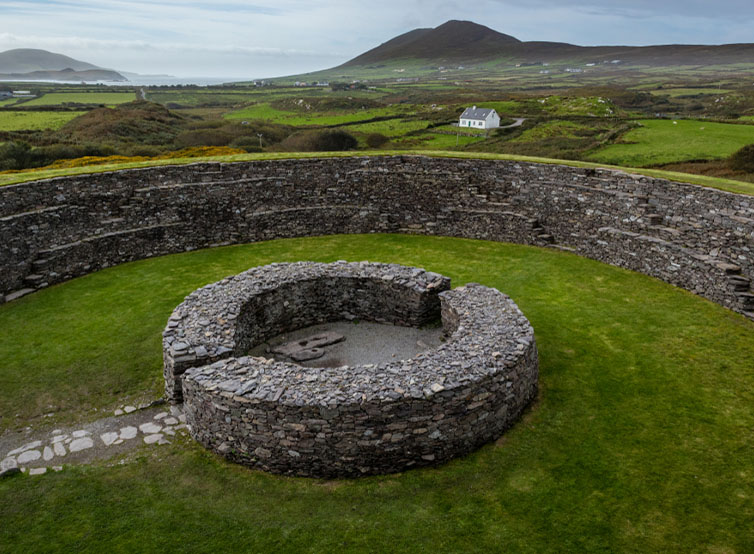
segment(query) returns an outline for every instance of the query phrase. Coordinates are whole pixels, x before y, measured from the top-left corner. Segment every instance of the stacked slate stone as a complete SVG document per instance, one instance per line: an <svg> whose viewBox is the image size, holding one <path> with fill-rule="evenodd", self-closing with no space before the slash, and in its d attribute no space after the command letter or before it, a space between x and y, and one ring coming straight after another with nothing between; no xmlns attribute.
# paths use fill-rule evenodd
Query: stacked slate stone
<svg viewBox="0 0 754 554"><path fill-rule="evenodd" d="M749 196L606 169L589 169L508 161L436 159L418 156L205 163L66 177L0 188L0 304L44 287L112 265L153 256L215 246L290 237L351 233L407 233L462 237L554 247L650 275L686 289L754 319L754 200Z"/></svg>
<svg viewBox="0 0 754 554"><path fill-rule="evenodd" d="M449 288L450 279L419 269L390 264L336 262L332 264L301 262L292 264L273 264L232 276L194 291L174 310L163 333L164 374L167 398L172 401L181 401L181 375L189 368L208 364L223 358L243 355L255 346L285 332L331 321L356 319L413 327L420 327L439 317L439 300L436 293Z"/></svg>
<svg viewBox="0 0 754 554"><path fill-rule="evenodd" d="M240 355L185 370L182 391L185 411L192 435L202 444L236 462L276 473L321 477L338 477L395 472L418 466L436 464L469 452L496 438L518 419L537 391L538 361L532 327L511 299L498 291L475 284L449 291L449 279L414 268L380 264L329 264L277 264L249 271L192 294L177 310L181 323L171 331L183 330L182 340L204 339L195 327L201 314L228 321L217 308L250 306L254 317L241 310L236 313L236 335L265 337L323 317L320 313L305 314L305 310L324 310L331 319L349 316L420 325L441 314L448 340L438 348L408 359L383 363L327 368L310 368L264 358ZM266 311L260 302L248 303L250 296L275 302L274 308ZM223 300L202 311L200 299ZM293 300L272 294L276 286L285 290ZM233 335L232 324L219 329L222 336ZM305 295L297 295L294 286L297 276ZM253 322L255 329L238 330ZM317 290L325 301L316 303Z"/></svg>

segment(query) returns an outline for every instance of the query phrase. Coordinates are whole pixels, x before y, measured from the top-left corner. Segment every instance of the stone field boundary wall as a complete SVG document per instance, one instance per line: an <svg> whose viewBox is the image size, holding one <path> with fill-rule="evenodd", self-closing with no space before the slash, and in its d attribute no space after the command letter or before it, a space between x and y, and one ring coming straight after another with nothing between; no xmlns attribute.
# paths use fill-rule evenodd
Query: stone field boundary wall
<svg viewBox="0 0 754 554"><path fill-rule="evenodd" d="M180 375L165 371L167 394L174 392L174 383L182 381L184 409L192 436L202 444L234 462L277 473L326 478L391 473L414 467L437 464L467 453L503 434L537 395L538 360L533 328L512 300L495 289L471 284L451 290L449 278L417 268L365 262L328 264L303 262L262 266L198 289L176 308L163 334L166 369L174 356L186 357L200 349L206 354ZM313 324L350 317L415 327L441 318L447 341L408 359L339 367L311 367L245 355L248 349L273 336ZM222 359L205 365L222 345L233 349Z"/></svg>
<svg viewBox="0 0 754 554"><path fill-rule="evenodd" d="M392 156L192 164L183 166L166 166L60 178L0 187L0 298L7 302L46 286L126 261L208 247L290 237L347 233L404 233L453 236L553 247L653 276L754 318L754 295L750 286L754 271L754 197L615 171L509 161L447 159L416 156Z"/></svg>

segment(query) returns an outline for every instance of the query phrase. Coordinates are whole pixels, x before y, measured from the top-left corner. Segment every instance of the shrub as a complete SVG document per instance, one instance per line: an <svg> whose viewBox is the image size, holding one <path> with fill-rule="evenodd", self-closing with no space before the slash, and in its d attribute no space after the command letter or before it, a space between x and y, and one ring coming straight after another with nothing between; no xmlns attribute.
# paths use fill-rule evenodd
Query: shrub
<svg viewBox="0 0 754 554"><path fill-rule="evenodd" d="M31 148L29 144L19 141L10 141L0 145L0 170L11 170L22 169L26 167L30 159Z"/></svg>
<svg viewBox="0 0 754 554"><path fill-rule="evenodd" d="M345 131L339 130L319 132L313 139L314 151L341 151L350 150L356 148L358 144L357 139Z"/></svg>
<svg viewBox="0 0 754 554"><path fill-rule="evenodd" d="M260 142L259 137L255 136L241 136L232 141L229 145L230 147L243 149L248 152L261 152Z"/></svg>
<svg viewBox="0 0 754 554"><path fill-rule="evenodd" d="M728 159L728 165L732 170L741 171L749 173L754 173L754 144L745 146L733 154Z"/></svg>
<svg viewBox="0 0 754 554"><path fill-rule="evenodd" d="M388 142L389 138L384 135L380 133L371 133L366 137L365 141L367 145L372 148L378 148L382 146Z"/></svg>
<svg viewBox="0 0 754 554"><path fill-rule="evenodd" d="M209 146L226 146L232 141L234 137L222 129L216 129L209 128L205 129L199 129L183 132L178 135L175 140L175 145L180 148L181 147Z"/></svg>
<svg viewBox="0 0 754 554"><path fill-rule="evenodd" d="M281 143L281 147L287 151L341 151L353 149L358 145L358 141L351 135L341 130L331 130L333 131L313 132L300 132L290 136Z"/></svg>

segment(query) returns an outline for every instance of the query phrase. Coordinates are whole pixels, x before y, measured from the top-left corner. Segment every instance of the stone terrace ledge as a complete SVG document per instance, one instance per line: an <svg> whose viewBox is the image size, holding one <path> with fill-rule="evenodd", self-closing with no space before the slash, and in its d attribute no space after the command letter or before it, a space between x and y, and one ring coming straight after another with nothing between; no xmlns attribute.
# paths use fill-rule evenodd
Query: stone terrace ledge
<svg viewBox="0 0 754 554"><path fill-rule="evenodd" d="M181 392L192 435L198 442L236 462L275 473L320 477L348 477L401 471L408 468L440 463L473 450L498 437L515 422L537 393L538 359L532 327L512 300L497 290L472 284L449 291L449 278L415 268L366 262L325 264L304 262L259 267L195 291L176 309L164 334L167 394ZM322 368L312 368L245 355L249 348L281 333L320 322L354 317L408 326L421 326L440 315L448 340L439 347L409 359L377 364ZM175 364L184 364L182 380Z"/></svg>

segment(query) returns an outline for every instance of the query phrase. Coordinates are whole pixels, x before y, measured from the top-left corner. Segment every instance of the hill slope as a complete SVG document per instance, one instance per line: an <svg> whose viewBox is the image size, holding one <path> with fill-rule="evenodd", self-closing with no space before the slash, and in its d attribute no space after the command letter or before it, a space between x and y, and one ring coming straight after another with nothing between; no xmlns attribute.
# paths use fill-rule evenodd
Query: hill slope
<svg viewBox="0 0 754 554"><path fill-rule="evenodd" d="M35 71L57 71L67 69L71 69L75 71L91 70L100 68L94 65L71 58L67 56L39 49L16 49L0 52L0 73L9 74L27 73Z"/></svg>
<svg viewBox="0 0 754 554"><path fill-rule="evenodd" d="M472 22L451 20L434 29L417 29L399 36L345 63L342 67L361 65L402 58L435 59L462 60L466 59L494 57L508 46L520 43L518 39Z"/></svg>
<svg viewBox="0 0 754 554"><path fill-rule="evenodd" d="M103 80L126 81L127 79L115 71L100 68L92 64L74 59L67 56L39 49L14 49L0 53L0 79L11 80L37 80L90 81Z"/></svg>
<svg viewBox="0 0 754 554"><path fill-rule="evenodd" d="M141 100L120 105L114 108L98 108L76 118L69 122L58 131L58 137L63 140L84 143L90 142L107 143L137 142L141 144L164 144L172 142L181 130L185 121L183 117L177 115L160 105Z"/></svg>
<svg viewBox="0 0 754 554"><path fill-rule="evenodd" d="M737 64L754 65L754 44L699 45L615 46L581 46L565 43L538 41L524 42L474 22L453 20L433 29L420 28L400 35L358 56L335 68L305 75L309 78L338 76L331 73L336 70L348 70L348 75L355 70L373 70L387 64L417 61L427 69L431 66L460 64L471 65L488 62L488 71L494 71L519 64L607 64L611 66L677 67L682 66L704 67ZM369 78L369 73L359 73L359 78Z"/></svg>

